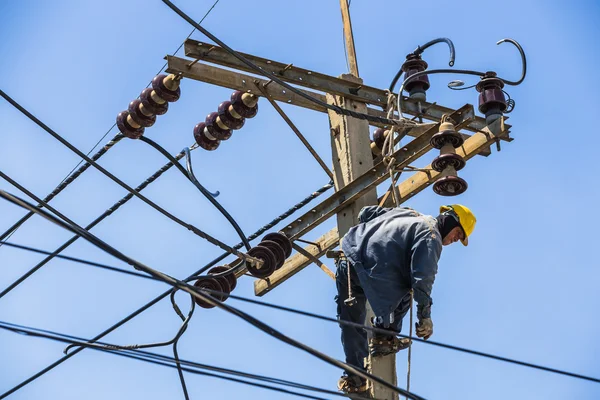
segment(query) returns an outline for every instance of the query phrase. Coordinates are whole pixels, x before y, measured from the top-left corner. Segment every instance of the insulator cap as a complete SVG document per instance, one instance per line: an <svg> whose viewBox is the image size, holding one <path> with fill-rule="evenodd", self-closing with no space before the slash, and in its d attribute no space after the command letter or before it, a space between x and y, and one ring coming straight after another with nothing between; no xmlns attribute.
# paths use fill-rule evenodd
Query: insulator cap
<svg viewBox="0 0 600 400"><path fill-rule="evenodd" d="M433 188L434 192L439 195L444 196L454 196L459 195L465 192L468 187L467 182L463 179L457 176L446 176L439 179L434 183Z"/></svg>
<svg viewBox="0 0 600 400"><path fill-rule="evenodd" d="M234 272L232 272L230 268L223 266L217 266L208 270L207 274L219 274L224 272L231 271L225 275L223 276L227 278L230 288L230 290L233 291L237 285L237 279Z"/></svg>
<svg viewBox="0 0 600 400"><path fill-rule="evenodd" d="M240 115L245 118L253 118L257 114L258 108L258 104L254 105L253 107L249 107L243 102L242 97L245 92L239 91L234 91L231 96L230 100L235 111Z"/></svg>
<svg viewBox="0 0 600 400"><path fill-rule="evenodd" d="M404 80L417 73L425 71L427 69L428 65L421 57L410 53L401 68L405 73ZM409 81L404 88L411 96L416 92L423 93L430 88L430 83L427 75L423 75Z"/></svg>
<svg viewBox="0 0 600 400"><path fill-rule="evenodd" d="M244 124L245 120L243 117L240 119L235 118L230 112L229 107L232 105L230 101L224 101L219 105L217 113L221 120L229 129L233 130L237 130L242 128Z"/></svg>
<svg viewBox="0 0 600 400"><path fill-rule="evenodd" d="M501 79L497 78L497 74L491 71L486 73L482 79L476 84L476 90L480 93L479 97L478 108L480 112L487 115L488 112L492 110L502 113L507 109L506 99L503 91L504 83Z"/></svg>
<svg viewBox="0 0 600 400"><path fill-rule="evenodd" d="M152 87L156 92L159 96L168 102L173 102L177 101L180 97L181 91L180 87L178 87L174 90L168 89L163 80L168 76L164 74L161 74L154 77L152 81Z"/></svg>
<svg viewBox="0 0 600 400"><path fill-rule="evenodd" d="M285 252L285 256L286 258L290 256L292 252L292 244L289 238L284 234L280 232L273 232L264 236L262 240L268 240L276 242L281 245Z"/></svg>
<svg viewBox="0 0 600 400"><path fill-rule="evenodd" d="M141 112L140 105L142 105L141 100L138 99L131 101L128 108L129 114L134 121L140 125L144 127L151 127L155 123L156 119L156 115L148 116Z"/></svg>
<svg viewBox="0 0 600 400"><path fill-rule="evenodd" d="M150 112L156 115L161 115L165 114L168 110L168 103L166 102L162 104L158 103L153 99L152 100L151 94L153 90L152 88L147 88L142 91L140 95L140 99L145 108Z"/></svg>
<svg viewBox="0 0 600 400"><path fill-rule="evenodd" d="M128 111L123 111L118 114L116 121L119 131L124 135L129 138L134 139L138 139L143 135L144 131L144 127L134 128L136 127L131 126L127 120L129 113Z"/></svg>
<svg viewBox="0 0 600 400"><path fill-rule="evenodd" d="M215 279L211 277L204 276L197 280L194 284L195 287L201 290L206 289L221 292L223 291L223 289L219 282ZM215 307L215 306L208 303L195 297L194 296L194 300L198 306L208 309ZM210 292L204 292L202 293L217 299L219 298L219 296Z"/></svg>
<svg viewBox="0 0 600 400"><path fill-rule="evenodd" d="M451 130L446 130L435 134L431 137L430 141L430 145L436 149L440 149L447 143L451 143L454 148L459 148L464 142L464 138L458 133L453 129Z"/></svg>
<svg viewBox="0 0 600 400"><path fill-rule="evenodd" d="M264 246L271 250L274 254L276 259L276 263L275 270L277 270L282 267L284 263L286 258L285 251L282 246L278 243L274 241L268 240L263 240L260 242L260 246Z"/></svg>
<svg viewBox="0 0 600 400"><path fill-rule="evenodd" d="M465 165L466 163L463 157L457 154L453 153L446 154L442 154L435 158L431 164L432 169L438 172L441 172L449 166L453 167L457 171L461 170Z"/></svg>
<svg viewBox="0 0 600 400"><path fill-rule="evenodd" d="M268 248L261 245L259 245L250 249L247 254L255 258L263 260L263 264L260 269L248 262L246 265L249 273L253 276L259 278L265 278L271 275L275 271L277 263L276 257L272 251Z"/></svg>
<svg viewBox="0 0 600 400"><path fill-rule="evenodd" d="M205 121L206 127L210 134L216 138L220 140L227 140L232 136L232 131L228 129L224 129L219 126L216 121L218 116L218 112L212 112L206 117Z"/></svg>
<svg viewBox="0 0 600 400"><path fill-rule="evenodd" d="M207 138L204 132L206 125L202 122L194 126L193 134L197 144L204 149L208 151L212 151L218 148L220 144L220 140L211 140Z"/></svg>

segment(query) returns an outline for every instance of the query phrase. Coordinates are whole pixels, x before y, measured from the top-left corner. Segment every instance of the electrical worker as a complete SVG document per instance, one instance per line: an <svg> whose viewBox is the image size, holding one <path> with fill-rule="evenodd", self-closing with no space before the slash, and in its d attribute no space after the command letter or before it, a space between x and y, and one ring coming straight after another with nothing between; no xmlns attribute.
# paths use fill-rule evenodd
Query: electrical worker
<svg viewBox="0 0 600 400"><path fill-rule="evenodd" d="M367 341L367 332L362 328L340 325L342 343L347 363L360 369L364 369L364 360L369 353L374 357L392 354L409 346L410 339L400 339L395 335L401 331L402 319L410 308L411 300L411 288L417 305L416 336L428 340L434 332L431 317L431 293L442 248L460 240L464 246L468 246L468 238L474 230L476 219L472 212L462 205L441 206L438 217L421 214L406 207L386 208L374 206L364 207L359 214L359 224L351 228L342 240L342 251L337 259L336 283L338 294L336 298L338 319L365 325L366 313L366 302L368 301L375 315L371 322L372 326L390 331L390 335L375 333ZM359 393L367 390L367 382L362 378L344 373L338 383L338 389L348 393Z"/></svg>

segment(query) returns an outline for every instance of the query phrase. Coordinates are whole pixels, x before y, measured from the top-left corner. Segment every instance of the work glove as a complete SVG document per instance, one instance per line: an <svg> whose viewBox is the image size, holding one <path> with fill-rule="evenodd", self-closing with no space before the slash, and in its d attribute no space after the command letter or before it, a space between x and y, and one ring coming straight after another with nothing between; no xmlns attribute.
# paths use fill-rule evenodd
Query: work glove
<svg viewBox="0 0 600 400"><path fill-rule="evenodd" d="M416 335L421 338L425 340L429 339L432 336L433 332L433 323L431 319L432 318L423 318L419 320L419 322L415 324L416 331Z"/></svg>

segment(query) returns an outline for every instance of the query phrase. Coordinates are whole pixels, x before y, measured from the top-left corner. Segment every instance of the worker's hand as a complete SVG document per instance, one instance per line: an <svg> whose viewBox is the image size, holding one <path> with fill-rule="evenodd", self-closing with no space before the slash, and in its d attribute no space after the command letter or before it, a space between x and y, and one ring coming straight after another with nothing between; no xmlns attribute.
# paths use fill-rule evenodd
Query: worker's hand
<svg viewBox="0 0 600 400"><path fill-rule="evenodd" d="M429 339L432 336L433 332L433 323L431 319L432 318L424 318L419 320L419 322L415 324L416 330L416 335L421 338L425 340Z"/></svg>

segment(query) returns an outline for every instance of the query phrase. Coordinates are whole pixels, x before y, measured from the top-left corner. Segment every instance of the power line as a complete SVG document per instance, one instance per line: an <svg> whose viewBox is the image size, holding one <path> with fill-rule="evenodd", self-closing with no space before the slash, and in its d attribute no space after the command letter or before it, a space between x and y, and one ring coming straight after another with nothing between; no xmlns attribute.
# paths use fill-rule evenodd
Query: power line
<svg viewBox="0 0 600 400"><path fill-rule="evenodd" d="M53 137L77 155L85 160L102 173L123 188L168 218L191 231L200 237L228 252L246 261L249 257L215 238L194 226L185 222L169 212L138 192L87 156L60 135L54 131L8 95L2 90L0 90L0 95L8 102Z"/></svg>
<svg viewBox="0 0 600 400"><path fill-rule="evenodd" d="M167 290L152 300L148 302L127 316L121 319L94 337L90 342L94 342L102 338L169 296L172 290ZM252 240L257 237L289 215L326 191L332 188L332 182L313 193L281 215L249 236L248 239ZM67 360L84 349L84 347L80 347L59 359L25 381L21 383L21 387L43 375ZM104 218L109 215L134 196L128 194L99 217L91 224L85 228L90 229ZM203 267L190 275L188 278L201 274L218 263L224 260L230 253L225 252L208 263ZM169 163L162 168L140 185L136 190L142 190L173 165ZM57 249L53 254L56 255L67 247L76 240L80 236L75 236L70 240ZM27 273L29 275L42 266L51 259L52 255ZM239 243L233 247L242 248L242 243ZM15 387L12 392L19 389ZM177 156L183 156L182 152ZM24 275L25 279L28 275Z"/></svg>
<svg viewBox="0 0 600 400"><path fill-rule="evenodd" d="M56 254L54 257L70 261L87 265L99 268L130 275L138 277L147 279L156 280L156 279L144 274L139 273L104 264L69 256ZM51 252L31 247L4 241L0 241L0 244L7 246L41 254L50 255L54 254Z"/></svg>
<svg viewBox="0 0 600 400"><path fill-rule="evenodd" d="M580 379L600 383L600 379L566 371L500 356L430 340L426 341L422 339L401 334L397 336L411 339L426 344L466 353L513 364ZM228 298L257 305L305 316L343 325L348 325L374 332L386 334L390 332L368 326L347 321L342 321L329 317L292 308L264 302L257 300L239 296L228 294ZM159 280L150 276L127 270L74 257L57 255L56 257L71 261L105 269L115 272L122 273L142 278L153 280ZM52 253L42 250L12 243L4 242L5 245L42 254L52 254ZM214 294L222 295L226 293L209 290L205 290Z"/></svg>
<svg viewBox="0 0 600 400"><path fill-rule="evenodd" d="M426 344L466 353L513 364L580 379L600 383L600 379L540 365L474 350L429 340L426 341L422 339L401 334L397 336L411 339ZM329 317L292 308L269 303L244 297L228 294L229 298L240 301L309 317L318 319L338 324L347 325L363 329L374 332L386 334L390 332L368 326L347 321L342 321ZM115 272L126 274L138 277L157 281L158 279L147 275L91 261L68 256L57 255L56 257L63 259L109 270ZM8 246L13 247L42 254L53 254L47 251L8 242L2 242ZM225 293L209 290L205 290L214 294L222 295Z"/></svg>
<svg viewBox="0 0 600 400"><path fill-rule="evenodd" d="M49 202L73 181L89 168L90 164L88 163L84 164L77 172L73 173L85 160L81 160L77 164L61 181L57 187L47 196L43 200ZM16 231L23 224L35 214L33 213L28 213L4 232L0 237L0 241L5 240L9 239ZM107 150L123 138L123 136L118 134L113 138L91 158L95 161L97 160L105 154ZM114 128L116 125L116 121L86 154L88 157ZM186 38L178 47L172 55L176 55L183 46L186 40L189 39L196 29L194 28ZM202 23L205 19L212 11L219 2L221 0L216 0L209 10L205 14L199 23ZM156 75L158 75L167 67L168 63L166 62L158 72ZM147 84L146 88L150 87L151 81ZM0 248L3 244L0 242Z"/></svg>
<svg viewBox="0 0 600 400"><path fill-rule="evenodd" d="M287 344L302 350L323 361L364 379L370 380L408 398L416 400L422 400L422 397L394 385L379 377L366 372L348 364L335 359L313 348L282 333L265 323L240 310L226 304L204 293L196 287L172 277L162 272L149 267L127 256L121 252L82 228L67 217L49 205L43 204L54 215L4 191L0 191L0 197L14 204L35 212L52 222L64 228L81 236L88 241L108 253L142 271L161 280L176 289L184 291L194 298L224 310L247 322L271 336ZM41 199L0 171L0 175L18 189L37 202L43 203ZM2 395L0 399L4 398L41 375L38 373Z"/></svg>
<svg viewBox="0 0 600 400"><path fill-rule="evenodd" d="M184 360L179 360L184 371L195 374L205 375L221 379L227 379L226 376L205 373L197 370L212 371L227 375L236 376L279 385L341 397L347 397L341 393L296 382L247 372ZM69 344L81 344L88 341L84 338L43 329L34 328L16 324L0 321L0 328L16 333L28 336L42 338ZM91 349L100 351L172 368L176 368L175 362L177 362L174 358L160 354L139 350L118 350L106 348L94 347ZM296 392L284 391L284 393L305 397L306 395ZM257 386L267 389L279 391L279 388L262 385ZM253 385L252 382L237 380L233 380L240 383ZM110 344L104 343L100 343L104 345L111 346ZM362 397L357 397L357 399L367 399ZM307 397L310 398L321 399L314 397Z"/></svg>
<svg viewBox="0 0 600 400"><path fill-rule="evenodd" d="M434 341L422 339L401 334L397 336L411 339L426 344L466 353L509 363L563 375L594 382L600 383L600 379L557 369L522 361L500 356ZM374 332L386 334L390 332L368 326L347 321L342 321L329 317L292 308L269 303L244 297L228 294L228 298L257 305L318 319L338 324L348 325ZM159 280L150 276L90 261L67 256L59 256L56 257L117 272L152 280ZM46 251L12 243L4 242L5 245L42 254L52 254ZM205 290L214 294L223 295L226 293L209 290Z"/></svg>

